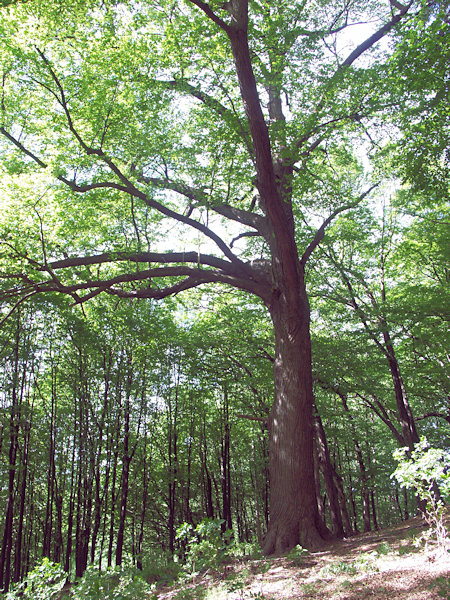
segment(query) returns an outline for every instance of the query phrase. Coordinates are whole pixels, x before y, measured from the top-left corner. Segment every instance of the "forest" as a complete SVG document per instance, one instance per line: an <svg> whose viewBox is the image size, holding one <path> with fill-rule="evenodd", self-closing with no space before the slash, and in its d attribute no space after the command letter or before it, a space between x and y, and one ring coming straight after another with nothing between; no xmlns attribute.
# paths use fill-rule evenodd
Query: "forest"
<svg viewBox="0 0 450 600"><path fill-rule="evenodd" d="M439 450L448 492L450 417L448 364L450 120L450 15L446 0L229 0L7 0L0 3L0 531L0 590L6 593L38 565L58 565L70 582L88 572L126 565L148 574L177 567L192 555L193 540L213 540L211 552L231 544L244 553L260 548L264 556L278 556L303 548L316 552L330 540L387 527L415 515L425 504L417 490L394 477L400 447L410 458L416 444Z"/></svg>

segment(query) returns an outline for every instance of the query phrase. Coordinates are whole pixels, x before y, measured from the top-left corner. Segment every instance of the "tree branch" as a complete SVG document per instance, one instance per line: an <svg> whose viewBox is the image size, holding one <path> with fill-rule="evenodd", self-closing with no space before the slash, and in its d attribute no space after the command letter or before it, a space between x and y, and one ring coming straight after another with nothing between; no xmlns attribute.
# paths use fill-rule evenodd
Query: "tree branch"
<svg viewBox="0 0 450 600"><path fill-rule="evenodd" d="M392 29L407 13L413 3L412 0L406 5L402 7L398 13L392 17L390 21L383 26L353 50L340 66L340 70L343 70L350 66L353 62L374 45Z"/></svg>
<svg viewBox="0 0 450 600"><path fill-rule="evenodd" d="M355 207L374 189L381 184L378 182L370 187L370 188L361 194L355 202L342 206L337 209L325 220L317 231L313 239L308 246L303 254L300 262L302 266L304 266L314 250L320 243L324 237L326 229L338 214Z"/></svg>
<svg viewBox="0 0 450 600"><path fill-rule="evenodd" d="M373 34L354 49L338 67L334 73L328 80L321 98L316 107L309 120L310 122L316 120L319 114L326 104L330 89L345 70L349 67L363 54L372 47L390 31L398 23L406 16L413 3L412 0L405 6L384 25ZM298 150L317 130L318 126L313 126L294 144ZM321 139L312 144L312 150L320 143Z"/></svg>
<svg viewBox="0 0 450 600"><path fill-rule="evenodd" d="M138 189L102 151L95 152L113 171L122 180L123 184L112 182L101 182L81 185L62 176L54 176L60 181L76 192L83 193L100 188L114 189L137 197L143 201L150 207L170 218L176 220L196 229L215 242L226 257L245 273L249 274L249 267L235 255L221 238L206 226L193 219L179 213L148 197L145 193ZM29 150L2 127L0 127L0 132L22 152L30 157L42 168L48 168L47 164ZM247 215L249 221L255 222L258 216L251 213L230 207L229 213L233 212L235 217ZM162 180L142 177L140 181L158 186ZM172 189L189 197L189 190L176 189L175 183L173 186L166 185L164 189Z"/></svg>
<svg viewBox="0 0 450 600"><path fill-rule="evenodd" d="M417 421L422 420L433 417L438 418L440 418L446 420L450 425L450 413L444 414L445 413L435 412L427 412L420 416L416 416L415 419Z"/></svg>
<svg viewBox="0 0 450 600"><path fill-rule="evenodd" d="M80 266L86 266L90 265L124 261L140 263L190 263L206 265L214 267L228 273L236 273L236 270L231 263L219 258L209 255L193 252L175 252L161 253L143 252L137 253L124 251L120 252L110 252L92 256L80 257L71 257L51 262L50 265L53 269L57 269Z"/></svg>
<svg viewBox="0 0 450 600"><path fill-rule="evenodd" d="M255 421L262 422L267 429L268 425L268 417L255 416L251 415L237 414L238 415L234 415L238 418L245 419Z"/></svg>
<svg viewBox="0 0 450 600"><path fill-rule="evenodd" d="M151 80L157 85L159 85L166 89L173 90L182 93L186 93L200 100L203 104L211 109L225 120L232 124L234 130L243 138L249 152L253 157L253 150L248 130L246 131L245 127L238 115L232 110L228 108L215 98L187 81L183 79L176 79L174 80Z"/></svg>
<svg viewBox="0 0 450 600"><path fill-rule="evenodd" d="M244 232L240 234L232 239L230 243L230 248L233 247L234 243L240 239L248 237L256 237L260 236L259 232Z"/></svg>
<svg viewBox="0 0 450 600"><path fill-rule="evenodd" d="M209 5L201 0L187 0L192 4L196 5L201 10L205 13L208 18L216 24L224 31L228 34L231 28L219 17L213 12Z"/></svg>

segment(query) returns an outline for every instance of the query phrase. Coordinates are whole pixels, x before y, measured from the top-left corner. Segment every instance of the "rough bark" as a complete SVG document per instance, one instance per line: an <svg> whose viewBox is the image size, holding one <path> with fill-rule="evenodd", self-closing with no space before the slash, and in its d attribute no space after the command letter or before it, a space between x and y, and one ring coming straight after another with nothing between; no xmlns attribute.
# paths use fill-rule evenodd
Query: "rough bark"
<svg viewBox="0 0 450 600"><path fill-rule="evenodd" d="M263 547L265 555L286 553L298 544L310 549L317 549L323 545L323 539L320 533L320 523L315 492L313 452L313 402L309 321L309 307L304 285L293 304L288 299L292 293L275 295L270 310L275 332L275 359L274 368L275 396L269 424L270 438L270 514L269 527Z"/></svg>

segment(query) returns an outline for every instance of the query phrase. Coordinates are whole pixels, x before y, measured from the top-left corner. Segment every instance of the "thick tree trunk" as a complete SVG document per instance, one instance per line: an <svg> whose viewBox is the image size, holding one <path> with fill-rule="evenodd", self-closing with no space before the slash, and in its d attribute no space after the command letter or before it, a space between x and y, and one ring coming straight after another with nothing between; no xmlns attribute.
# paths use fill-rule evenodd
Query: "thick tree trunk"
<svg viewBox="0 0 450 600"><path fill-rule="evenodd" d="M303 284L295 302L291 305L292 289L286 294L274 295L270 310L275 333L274 392L274 402L269 422L270 442L269 458L270 480L270 516L269 527L263 547L264 554L282 554L299 544L310 549L316 549L324 544L320 532L320 522L316 500L313 455L313 401L309 320L309 305Z"/></svg>

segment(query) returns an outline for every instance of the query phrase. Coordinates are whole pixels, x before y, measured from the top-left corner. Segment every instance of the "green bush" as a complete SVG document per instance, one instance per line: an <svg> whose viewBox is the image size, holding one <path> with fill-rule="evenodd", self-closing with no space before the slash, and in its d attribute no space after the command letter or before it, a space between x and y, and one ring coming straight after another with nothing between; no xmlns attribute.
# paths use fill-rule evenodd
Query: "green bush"
<svg viewBox="0 0 450 600"><path fill-rule="evenodd" d="M62 589L66 580L67 576L60 564L51 562L48 558L44 558L41 564L37 565L27 576L22 582L14 586L10 592L6 594L6 600L41 600L52 600L56 593Z"/></svg>
<svg viewBox="0 0 450 600"><path fill-rule="evenodd" d="M420 500L426 502L425 518L430 526L430 535L435 537L439 547L445 552L447 545L448 533L444 523L444 502L450 501L450 452L440 449L430 447L426 438L422 437L412 450L406 447L395 450L393 456L398 462L397 468L391 477L395 478L401 486L407 489L415 489ZM439 488L440 498L436 496L436 488ZM428 541L427 534L423 538Z"/></svg>
<svg viewBox="0 0 450 600"><path fill-rule="evenodd" d="M225 557L229 554L230 548L229 544L232 532L230 531L222 533L221 529L223 521L219 519L204 518L195 528L191 525L184 522L177 530L177 539L185 542L187 547L184 567L188 574L192 576L199 571L219 565Z"/></svg>
<svg viewBox="0 0 450 600"><path fill-rule="evenodd" d="M308 554L308 550L299 545L297 545L288 553L287 558L292 561L294 565L299 566L302 564L304 557Z"/></svg>
<svg viewBox="0 0 450 600"><path fill-rule="evenodd" d="M171 553L154 549L146 552L143 556L143 568L139 575L148 583L151 584L161 584L170 583L176 581L179 575L181 569L181 565L174 561Z"/></svg>
<svg viewBox="0 0 450 600"><path fill-rule="evenodd" d="M87 569L77 585L72 588L71 593L71 599L76 600L143 600L143 598L152 599L152 588L142 578L139 572L133 567L129 565L108 568L106 571L99 571L97 566L92 565Z"/></svg>

